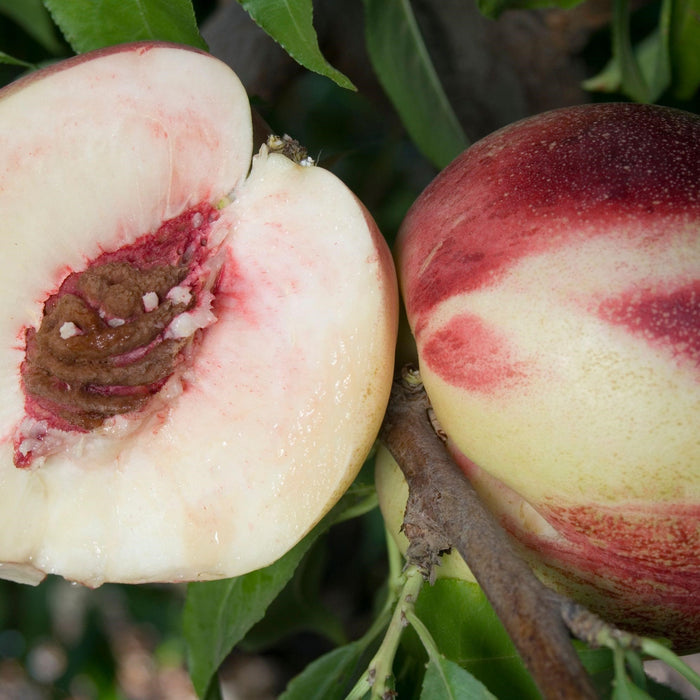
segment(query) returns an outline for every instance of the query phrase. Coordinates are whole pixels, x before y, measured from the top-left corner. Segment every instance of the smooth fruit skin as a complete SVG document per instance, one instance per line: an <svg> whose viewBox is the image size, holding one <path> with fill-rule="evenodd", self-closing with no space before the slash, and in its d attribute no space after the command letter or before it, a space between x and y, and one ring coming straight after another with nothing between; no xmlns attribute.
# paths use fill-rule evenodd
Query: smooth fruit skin
<svg viewBox="0 0 700 700"><path fill-rule="evenodd" d="M409 321L417 343L422 378L457 461L546 580L618 623L651 634L668 636L681 650L700 646L700 251L700 117L667 108L626 104L580 106L542 114L502 129L472 146L435 179L408 213L396 244L399 275Z"/></svg>
<svg viewBox="0 0 700 700"><path fill-rule="evenodd" d="M376 437L390 391L399 296L390 252L367 211L334 175L316 166L304 167L264 148L251 161L252 139L249 100L233 71L209 55L176 45L144 43L119 46L79 57L33 75L0 93L0 253L3 259L0 364L0 576L35 584L49 572L95 587L106 581L129 582L205 580L239 575L270 564L296 544L338 500L357 474ZM70 272L84 270L96 257L150 237L166 221L202 210L212 214L205 224L214 295L214 323L198 332L184 361L145 410L108 419L101 427L85 432L68 432L61 448L21 469L13 465L13 451L27 406L20 371L25 354L25 333L40 323L44 304Z"/></svg>

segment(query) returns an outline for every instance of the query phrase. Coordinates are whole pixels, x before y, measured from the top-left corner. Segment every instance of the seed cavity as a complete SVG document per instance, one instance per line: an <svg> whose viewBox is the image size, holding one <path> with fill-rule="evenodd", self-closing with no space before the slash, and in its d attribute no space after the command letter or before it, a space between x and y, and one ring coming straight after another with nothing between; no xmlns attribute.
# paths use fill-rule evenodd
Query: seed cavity
<svg viewBox="0 0 700 700"><path fill-rule="evenodd" d="M83 271L71 273L45 302L42 320L38 327L26 329L26 354L20 370L25 396L25 418L18 427L15 439L15 465L24 467L31 465L33 459L60 448L61 439L56 440L56 433L87 432L99 427L109 418L141 410L165 385L173 374L191 355L190 347L197 331L215 323L213 290L219 270L209 260L213 253L207 246L208 225L217 215L212 209L204 208L165 223L156 235L147 237L129 247L101 256Z"/></svg>

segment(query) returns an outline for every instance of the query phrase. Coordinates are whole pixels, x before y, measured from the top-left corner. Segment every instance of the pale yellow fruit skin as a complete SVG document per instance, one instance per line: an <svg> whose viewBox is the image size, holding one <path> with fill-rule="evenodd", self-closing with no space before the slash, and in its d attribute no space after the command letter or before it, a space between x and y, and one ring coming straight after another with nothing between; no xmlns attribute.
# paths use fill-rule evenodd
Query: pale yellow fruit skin
<svg viewBox="0 0 700 700"><path fill-rule="evenodd" d="M673 349L651 354L646 343L623 328L615 329L595 315L590 300L602 294L613 297L634 283L633 276L644 279L643 285L662 285L672 263L675 277L691 281L697 272L697 227L690 226L674 235L674 261L669 264L668 243L662 240L656 247L620 244L615 233L540 256L531 256L514 265L498 284L479 292L453 298L436 310L422 332L428 337L458 311L485 318L514 351L512 363L523 367L523 378L491 393L466 391L445 381L428 362L421 365L421 376L442 425L457 447L478 464L488 464L490 473L505 482L527 500L537 501L548 494L574 503L589 504L594 493L597 503L642 502L694 502L700 498L700 450L694 423L688 416L700 416L700 394L696 388L696 369L692 364L672 361ZM552 281L545 286L537 283L543 277ZM668 261L662 269L656 263L660 258Z"/></svg>
<svg viewBox="0 0 700 700"><path fill-rule="evenodd" d="M615 622L646 633L669 636L681 649L700 646L700 439L700 167L700 116L648 105L584 105L547 113L502 129L471 147L430 184L407 215L397 241L397 261L408 318L416 338L422 380L455 458L540 573Z"/></svg>

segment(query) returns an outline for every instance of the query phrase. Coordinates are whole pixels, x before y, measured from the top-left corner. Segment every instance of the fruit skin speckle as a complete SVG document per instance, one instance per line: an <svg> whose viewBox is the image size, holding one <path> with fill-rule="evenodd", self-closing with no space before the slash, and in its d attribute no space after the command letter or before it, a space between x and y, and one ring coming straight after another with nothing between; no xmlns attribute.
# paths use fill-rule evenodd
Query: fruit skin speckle
<svg viewBox="0 0 700 700"><path fill-rule="evenodd" d="M700 443L697 437L700 408L700 117L668 108L627 104L577 106L542 114L504 128L473 145L438 176L412 206L397 238L396 255L408 319L417 344L423 382L456 458L536 568L555 585L613 621L672 639L680 650L700 648Z"/></svg>
<svg viewBox="0 0 700 700"><path fill-rule="evenodd" d="M688 362L700 370L700 280L696 280L684 286L667 293L644 290L627 292L619 297L606 299L600 306L599 316L608 322L620 325L651 343L668 349L677 360Z"/></svg>
<svg viewBox="0 0 700 700"><path fill-rule="evenodd" d="M457 293L471 291L494 284L501 274L523 257L544 252L578 237L586 237L634 222L651 230L656 220L676 219L679 223L696 221L700 215L700 144L697 137L698 118L677 111L637 105L595 105L556 111L507 127L475 144L457 159L432 182L408 214L403 230L421 231L421 235L404 236L398 240L398 254L404 261L403 283L408 311L417 322L441 301ZM435 211L451 211L443 229L432 224Z"/></svg>
<svg viewBox="0 0 700 700"><path fill-rule="evenodd" d="M513 494L513 507L504 509L494 502L494 494L503 489L502 484L495 484L487 473L461 454L455 454L456 461L481 495L500 513L501 524L514 538L522 555L536 567L546 582L600 610L601 600L606 600L605 616L626 628L633 627L655 636L665 636L671 619L677 646L695 649L700 631L700 599L697 594L697 581L700 576L700 564L693 555L697 548L700 529L700 504L675 503L654 505L643 502L608 505L569 505L560 503L553 497L538 505L535 512ZM527 528L517 517L524 507L529 512L531 520ZM584 532L581 523L588 524Z"/></svg>

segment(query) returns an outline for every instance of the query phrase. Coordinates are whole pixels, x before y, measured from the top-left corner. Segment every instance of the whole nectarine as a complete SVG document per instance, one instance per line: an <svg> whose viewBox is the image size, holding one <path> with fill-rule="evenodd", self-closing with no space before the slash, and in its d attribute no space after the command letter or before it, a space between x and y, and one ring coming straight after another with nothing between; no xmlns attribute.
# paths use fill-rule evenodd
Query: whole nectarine
<svg viewBox="0 0 700 700"><path fill-rule="evenodd" d="M700 117L668 108L627 104L603 104L568 108L539 115L501 129L472 146L436 178L408 212L397 242L399 275L409 321L417 343L422 380L457 461L543 578L616 622L646 633L668 636L684 650L700 644Z"/></svg>

